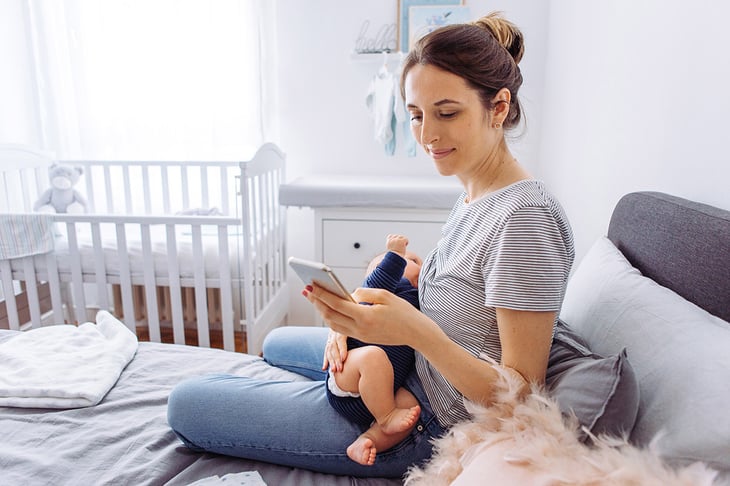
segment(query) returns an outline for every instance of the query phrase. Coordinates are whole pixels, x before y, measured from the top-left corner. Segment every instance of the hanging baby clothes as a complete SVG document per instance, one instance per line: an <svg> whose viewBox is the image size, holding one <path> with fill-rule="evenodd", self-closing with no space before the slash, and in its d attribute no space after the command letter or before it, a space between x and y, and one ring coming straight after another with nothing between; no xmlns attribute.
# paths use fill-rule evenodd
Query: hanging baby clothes
<svg viewBox="0 0 730 486"><path fill-rule="evenodd" d="M384 63L376 75L371 81L366 99L366 104L369 109L374 122L374 135L377 142L384 144L385 148L386 154L393 155L395 150L395 131L394 102L395 94L394 89L395 78Z"/></svg>
<svg viewBox="0 0 730 486"><path fill-rule="evenodd" d="M409 157L416 157L416 141L411 130L410 116L405 106L405 102L399 93L399 80L394 76L394 93L396 93L394 97L394 122L397 121L394 125L400 126L403 134L403 140L406 152ZM396 132L395 127L393 132Z"/></svg>

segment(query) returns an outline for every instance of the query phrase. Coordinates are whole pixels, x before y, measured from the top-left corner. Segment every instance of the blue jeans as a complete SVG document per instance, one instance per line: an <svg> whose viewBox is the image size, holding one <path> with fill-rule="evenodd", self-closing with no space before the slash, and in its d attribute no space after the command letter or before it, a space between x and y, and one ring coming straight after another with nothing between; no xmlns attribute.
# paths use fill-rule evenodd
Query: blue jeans
<svg viewBox="0 0 730 486"><path fill-rule="evenodd" d="M364 430L347 421L328 404L323 383L326 373L320 369L328 330L314 327L283 327L271 332L264 343L264 357L270 363L308 377L313 380L304 382L272 381L229 375L212 375L187 380L174 387L168 401L168 423L188 448L198 451L205 451L333 474L366 477L402 477L411 464L420 464L431 456L432 448L431 439L445 433L433 413L415 371L408 377L405 385L419 400L422 410L418 424L404 441L387 451L379 452L374 466L363 466L349 459L345 450Z"/></svg>

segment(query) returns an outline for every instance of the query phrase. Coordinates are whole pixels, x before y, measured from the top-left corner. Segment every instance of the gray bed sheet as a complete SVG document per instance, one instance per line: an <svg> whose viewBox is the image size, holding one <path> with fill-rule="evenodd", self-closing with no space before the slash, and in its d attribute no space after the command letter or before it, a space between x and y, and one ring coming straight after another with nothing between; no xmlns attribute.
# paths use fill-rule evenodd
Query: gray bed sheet
<svg viewBox="0 0 730 486"><path fill-rule="evenodd" d="M57 410L0 407L0 483L6 486L57 485L186 485L204 478L245 471L258 471L268 486L345 485L396 485L399 481L380 479L367 479L328 475L305 470L210 454L195 453L184 447L168 426L166 419L167 397L174 384L188 377L209 373L229 373L269 379L307 380L300 376L268 365L260 358L250 355L197 347L141 342L135 356L125 369L116 384L97 406L77 409ZM10 338L14 332L0 330L0 342Z"/></svg>

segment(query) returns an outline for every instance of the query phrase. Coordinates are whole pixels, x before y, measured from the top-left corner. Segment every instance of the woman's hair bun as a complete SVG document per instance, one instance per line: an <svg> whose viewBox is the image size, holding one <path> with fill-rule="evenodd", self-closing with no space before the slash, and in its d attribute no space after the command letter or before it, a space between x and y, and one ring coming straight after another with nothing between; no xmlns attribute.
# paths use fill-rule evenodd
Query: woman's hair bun
<svg viewBox="0 0 730 486"><path fill-rule="evenodd" d="M519 63L524 53L524 39L522 33L516 25L504 18L500 12L493 12L473 22L473 24L488 31L509 53L513 58L515 63Z"/></svg>

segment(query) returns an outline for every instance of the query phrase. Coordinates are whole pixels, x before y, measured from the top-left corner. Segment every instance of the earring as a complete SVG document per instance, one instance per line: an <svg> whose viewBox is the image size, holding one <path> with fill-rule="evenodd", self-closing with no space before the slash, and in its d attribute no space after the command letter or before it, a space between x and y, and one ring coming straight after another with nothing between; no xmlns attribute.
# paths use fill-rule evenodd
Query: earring
<svg viewBox="0 0 730 486"><path fill-rule="evenodd" d="M494 128L497 129L501 129L502 127L502 123L498 122L494 124Z"/></svg>

